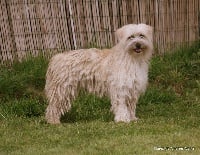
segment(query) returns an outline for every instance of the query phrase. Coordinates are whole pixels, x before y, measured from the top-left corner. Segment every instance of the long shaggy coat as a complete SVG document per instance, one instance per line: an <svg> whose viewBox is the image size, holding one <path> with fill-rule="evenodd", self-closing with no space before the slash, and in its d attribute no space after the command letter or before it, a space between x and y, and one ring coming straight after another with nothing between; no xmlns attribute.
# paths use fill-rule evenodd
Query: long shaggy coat
<svg viewBox="0 0 200 155"><path fill-rule="evenodd" d="M55 55L50 61L46 76L46 80L45 91L49 104L46 110L46 118L47 122L54 124L60 123L60 119L61 115L70 110L72 102L77 96L80 90L82 89L100 96L108 96L111 100L111 111L114 113L116 122L122 121L125 122L129 122L137 119L135 115L136 104L141 93L145 92L148 79L148 66L149 60L152 54L153 47L152 40L152 29L149 25L141 24L137 25L131 24L118 29L116 33L118 37L119 43L111 49L100 50L95 48L87 49L83 49L66 52Z"/></svg>

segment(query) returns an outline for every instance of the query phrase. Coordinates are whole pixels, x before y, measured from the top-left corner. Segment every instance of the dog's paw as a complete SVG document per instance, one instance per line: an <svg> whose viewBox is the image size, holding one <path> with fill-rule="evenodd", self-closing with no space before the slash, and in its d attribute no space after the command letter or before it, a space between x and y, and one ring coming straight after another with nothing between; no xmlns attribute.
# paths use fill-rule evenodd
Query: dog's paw
<svg viewBox="0 0 200 155"><path fill-rule="evenodd" d="M130 123L131 121L129 117L123 116L115 116L114 122L115 121L117 123L122 122L126 123Z"/></svg>
<svg viewBox="0 0 200 155"><path fill-rule="evenodd" d="M137 123L139 119L140 118L134 117L130 119L132 120L130 121Z"/></svg>

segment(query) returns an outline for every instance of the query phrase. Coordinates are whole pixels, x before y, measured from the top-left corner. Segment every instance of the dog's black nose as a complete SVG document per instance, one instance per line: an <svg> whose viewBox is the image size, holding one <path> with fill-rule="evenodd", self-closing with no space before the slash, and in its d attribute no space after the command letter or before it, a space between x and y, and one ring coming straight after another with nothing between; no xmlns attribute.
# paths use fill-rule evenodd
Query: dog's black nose
<svg viewBox="0 0 200 155"><path fill-rule="evenodd" d="M140 43L136 43L136 45L135 45L137 49L140 49L141 48L141 44Z"/></svg>

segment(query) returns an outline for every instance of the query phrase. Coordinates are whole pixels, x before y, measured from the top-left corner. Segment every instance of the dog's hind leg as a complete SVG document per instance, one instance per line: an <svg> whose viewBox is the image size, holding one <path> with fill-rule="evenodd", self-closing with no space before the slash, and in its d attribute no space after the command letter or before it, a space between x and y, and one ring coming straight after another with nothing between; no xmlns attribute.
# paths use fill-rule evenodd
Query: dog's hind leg
<svg viewBox="0 0 200 155"><path fill-rule="evenodd" d="M71 94L67 94L67 92L66 87L64 87L59 84L57 85L53 85L55 86L48 88L50 89L46 89L46 93L49 104L46 110L46 112L45 117L48 123L53 124L58 124L60 123L60 119L61 115L62 115L66 112L70 110L71 106L71 102L69 96Z"/></svg>

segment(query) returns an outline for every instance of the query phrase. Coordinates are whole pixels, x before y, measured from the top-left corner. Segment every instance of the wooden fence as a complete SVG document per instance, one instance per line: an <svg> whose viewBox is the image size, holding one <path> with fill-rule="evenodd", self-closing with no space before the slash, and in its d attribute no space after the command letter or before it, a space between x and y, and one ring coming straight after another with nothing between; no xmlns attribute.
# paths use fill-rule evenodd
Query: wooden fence
<svg viewBox="0 0 200 155"><path fill-rule="evenodd" d="M92 46L101 48L113 46L116 42L114 33L117 28L129 23L145 23L154 26L154 36L155 52L159 53L163 53L183 44L192 42L199 39L200 11L200 0L0 0L0 62L18 60L30 53L36 55L41 52L47 54L57 51L69 50L74 49L92 47Z"/></svg>

